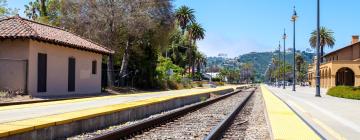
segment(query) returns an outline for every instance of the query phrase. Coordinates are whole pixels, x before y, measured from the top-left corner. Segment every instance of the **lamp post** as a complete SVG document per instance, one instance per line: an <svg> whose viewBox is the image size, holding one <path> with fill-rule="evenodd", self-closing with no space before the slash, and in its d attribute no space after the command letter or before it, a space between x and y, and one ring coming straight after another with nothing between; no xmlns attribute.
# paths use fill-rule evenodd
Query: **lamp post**
<svg viewBox="0 0 360 140"><path fill-rule="evenodd" d="M285 30L284 28L283 40L283 44L284 42L283 47L284 52L282 53L284 53L283 56L283 89L285 89L285 75L286 71L285 68L286 63L284 62L286 62L285 58L286 60L285 54L286 56L286 49L285 51L286 47L286 42L287 36Z"/></svg>
<svg viewBox="0 0 360 140"><path fill-rule="evenodd" d="M295 9L295 5L294 7L294 12L291 18L293 20L291 20L293 23L293 63L294 61L293 66L293 86L292 91L296 91L296 68L295 64L296 64L295 56L296 48L295 49L296 42L295 44L296 36L296 32L295 34L296 28L296 23L297 17L298 19L297 13Z"/></svg>
<svg viewBox="0 0 360 140"><path fill-rule="evenodd" d="M280 42L279 40L278 53L278 64L277 62L278 73L276 81L276 85L279 87L280 87L278 79L278 77L280 81L281 66L281 47Z"/></svg>
<svg viewBox="0 0 360 140"><path fill-rule="evenodd" d="M317 52L316 56L317 54L316 69L316 95L314 96L318 97L321 97L320 92L320 69L319 71L320 67L320 58L321 60L320 55L320 0L317 0L317 46L316 50Z"/></svg>

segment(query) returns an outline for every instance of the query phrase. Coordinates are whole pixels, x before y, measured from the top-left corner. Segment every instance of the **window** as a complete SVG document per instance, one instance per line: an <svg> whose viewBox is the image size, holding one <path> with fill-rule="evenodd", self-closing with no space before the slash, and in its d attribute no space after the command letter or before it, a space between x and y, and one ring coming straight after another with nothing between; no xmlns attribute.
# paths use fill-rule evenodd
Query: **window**
<svg viewBox="0 0 360 140"><path fill-rule="evenodd" d="M92 61L92 74L96 74L97 73L96 69L97 71L97 61L93 60L95 61Z"/></svg>

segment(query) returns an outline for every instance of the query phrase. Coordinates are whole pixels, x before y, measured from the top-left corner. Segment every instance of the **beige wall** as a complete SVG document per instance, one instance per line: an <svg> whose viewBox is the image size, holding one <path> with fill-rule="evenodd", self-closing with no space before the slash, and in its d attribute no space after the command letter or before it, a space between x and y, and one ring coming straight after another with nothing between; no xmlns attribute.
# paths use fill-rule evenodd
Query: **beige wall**
<svg viewBox="0 0 360 140"><path fill-rule="evenodd" d="M51 44L37 41L31 40L29 50L29 93L33 95L44 96L62 95L75 94L82 94L101 93L101 69L102 55L100 54L70 48ZM43 53L47 54L47 93L37 93L37 63L38 53ZM75 92L68 93L68 61L69 57L73 57L76 61L76 65ZM96 75L91 74L92 60L97 60L97 71Z"/></svg>
<svg viewBox="0 0 360 140"><path fill-rule="evenodd" d="M326 55L326 60L329 61L334 61L331 59L335 58L334 62L335 61L337 61L337 56L339 61L344 60L354 60L360 58L360 48L359 44L355 44L351 46L340 50L341 51L334 52L334 53L327 56Z"/></svg>
<svg viewBox="0 0 360 140"><path fill-rule="evenodd" d="M321 87L324 88L330 88L336 86L336 75L339 69L340 70L342 68L347 68L351 69L354 73L355 79L355 86L360 86L360 61L349 61L339 60L341 61L336 61L325 63L320 66L321 78ZM311 68L308 73L313 76L312 77L312 78L308 80L313 84L310 86L315 87L315 68Z"/></svg>
<svg viewBox="0 0 360 140"><path fill-rule="evenodd" d="M28 49L29 41L27 40L1 40L0 43L0 90L25 90L26 80L26 61L28 57L29 47Z"/></svg>

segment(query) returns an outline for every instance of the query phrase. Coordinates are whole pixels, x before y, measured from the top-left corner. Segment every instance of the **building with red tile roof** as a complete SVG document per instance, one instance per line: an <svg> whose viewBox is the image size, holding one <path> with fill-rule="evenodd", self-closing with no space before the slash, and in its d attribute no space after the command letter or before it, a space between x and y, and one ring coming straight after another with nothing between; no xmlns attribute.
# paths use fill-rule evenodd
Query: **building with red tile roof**
<svg viewBox="0 0 360 140"><path fill-rule="evenodd" d="M0 20L0 90L11 91L19 91L28 93L34 96L51 96L75 94L92 94L101 92L101 64L103 55L108 55L114 52L105 47L80 36L60 28L44 24L16 16Z"/></svg>

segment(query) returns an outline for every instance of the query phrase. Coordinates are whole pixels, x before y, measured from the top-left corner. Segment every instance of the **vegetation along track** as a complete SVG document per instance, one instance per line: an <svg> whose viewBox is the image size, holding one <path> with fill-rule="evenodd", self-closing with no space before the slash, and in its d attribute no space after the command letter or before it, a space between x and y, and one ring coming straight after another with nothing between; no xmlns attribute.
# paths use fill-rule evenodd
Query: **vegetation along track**
<svg viewBox="0 0 360 140"><path fill-rule="evenodd" d="M214 99L188 106L171 113L166 114L147 120L143 121L94 137L92 139L96 140L111 139L203 139L209 134L212 129L225 119L228 118L228 115L233 113L234 110L239 110L235 108L243 106L249 99L254 92L254 89L248 89L243 91L238 91L226 94Z"/></svg>

